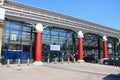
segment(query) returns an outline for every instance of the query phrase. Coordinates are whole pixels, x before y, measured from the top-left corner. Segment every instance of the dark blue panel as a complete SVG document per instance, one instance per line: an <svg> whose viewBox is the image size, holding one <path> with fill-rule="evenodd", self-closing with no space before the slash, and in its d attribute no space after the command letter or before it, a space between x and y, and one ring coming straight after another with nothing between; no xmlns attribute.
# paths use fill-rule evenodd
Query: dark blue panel
<svg viewBox="0 0 120 80"><path fill-rule="evenodd" d="M14 59L15 58L14 51L8 51L8 59Z"/></svg>
<svg viewBox="0 0 120 80"><path fill-rule="evenodd" d="M28 52L22 52L21 55L21 59L28 59L30 57L30 53Z"/></svg>
<svg viewBox="0 0 120 80"><path fill-rule="evenodd" d="M8 59L8 51L3 51L3 57L4 55L3 59Z"/></svg>
<svg viewBox="0 0 120 80"><path fill-rule="evenodd" d="M19 59L21 55L21 52L17 52L19 51L15 52L15 59Z"/></svg>

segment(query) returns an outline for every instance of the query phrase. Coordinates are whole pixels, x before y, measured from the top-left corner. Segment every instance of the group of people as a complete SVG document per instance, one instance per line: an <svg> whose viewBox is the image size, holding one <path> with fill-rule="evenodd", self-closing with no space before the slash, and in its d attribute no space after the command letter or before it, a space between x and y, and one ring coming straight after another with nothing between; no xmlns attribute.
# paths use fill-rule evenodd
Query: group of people
<svg viewBox="0 0 120 80"><path fill-rule="evenodd" d="M87 62L93 63L97 63L98 61L98 56L94 54L89 54L91 55L86 55L84 56L84 60Z"/></svg>
<svg viewBox="0 0 120 80"><path fill-rule="evenodd" d="M78 53L73 53L75 54L71 53L64 53L56 54L57 53L53 54L54 55L50 57L51 54L48 55L50 59L52 59L57 58L59 62L63 59L64 61L68 61L68 60L72 62L79 60L78 59ZM98 56L93 54L89 55L82 55L84 56L84 60L87 62L92 62L97 63L98 61Z"/></svg>
<svg viewBox="0 0 120 80"><path fill-rule="evenodd" d="M71 59L69 60L73 62L78 60L78 54L76 53L77 54L67 53L67 58Z"/></svg>

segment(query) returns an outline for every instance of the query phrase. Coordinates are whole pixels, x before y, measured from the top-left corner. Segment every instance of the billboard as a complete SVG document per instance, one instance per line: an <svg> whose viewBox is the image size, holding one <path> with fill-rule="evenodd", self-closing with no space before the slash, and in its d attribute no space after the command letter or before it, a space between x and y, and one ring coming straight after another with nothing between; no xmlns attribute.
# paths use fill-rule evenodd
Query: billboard
<svg viewBox="0 0 120 80"><path fill-rule="evenodd" d="M60 51L60 45L50 45L50 50L53 51Z"/></svg>

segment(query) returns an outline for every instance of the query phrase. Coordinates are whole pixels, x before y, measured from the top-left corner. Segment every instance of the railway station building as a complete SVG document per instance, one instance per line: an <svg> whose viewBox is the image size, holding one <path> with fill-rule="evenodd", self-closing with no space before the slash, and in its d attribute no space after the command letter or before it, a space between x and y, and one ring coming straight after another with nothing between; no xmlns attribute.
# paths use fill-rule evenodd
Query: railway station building
<svg viewBox="0 0 120 80"><path fill-rule="evenodd" d="M89 56L94 55L98 60L102 59L106 59L111 57L114 56L120 56L120 30L117 30L104 25L98 24L84 20L70 16L50 11L39 8L32 6L20 3L7 0L3 0L5 1L4 2L0 1L0 58L8 58L12 59L21 58L28 58L28 57L33 60L34 60L35 64L39 64L46 61L49 56L51 59L51 62L54 57L60 58L64 56L64 60L67 60L67 57L71 54L75 55L77 61L81 62L83 61L87 61L87 58L89 58ZM29 56L26 55L28 54Z"/></svg>

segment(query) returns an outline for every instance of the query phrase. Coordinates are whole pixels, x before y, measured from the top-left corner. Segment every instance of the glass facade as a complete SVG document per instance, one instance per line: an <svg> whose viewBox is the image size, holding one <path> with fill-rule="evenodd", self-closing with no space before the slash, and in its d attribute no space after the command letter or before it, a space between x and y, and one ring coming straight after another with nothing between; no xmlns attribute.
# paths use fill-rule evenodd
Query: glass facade
<svg viewBox="0 0 120 80"><path fill-rule="evenodd" d="M5 22L5 26L3 31L2 50L3 53L8 52L6 51L13 52L13 54L11 55L17 56L15 55L17 52L21 52L22 54L27 53L29 53L29 57L32 58L33 58L34 48L33 50L35 43L35 38L34 27L31 26L31 25L23 23L12 21L10 21L6 20Z"/></svg>
<svg viewBox="0 0 120 80"><path fill-rule="evenodd" d="M42 55L43 53L43 58L42 59L46 60L46 59L49 53L52 59L54 56L55 54L59 59L62 54L63 53L64 53L64 57L66 57L66 54L69 53L73 53L77 51L77 43L76 45L77 39L77 34L76 33L69 30L62 29L53 27L47 27L49 28L45 28L42 34L42 38L43 48L42 47L43 51ZM50 51L50 45L60 45L60 52Z"/></svg>
<svg viewBox="0 0 120 80"><path fill-rule="evenodd" d="M93 34L88 33L84 34L84 46L83 44L84 48L84 59L85 61L89 61L92 62L94 58L99 59L100 59L103 54L102 45L104 44L101 43L102 41L101 42L102 38L101 40L100 36ZM101 56L101 54L102 54L102 55Z"/></svg>
<svg viewBox="0 0 120 80"><path fill-rule="evenodd" d="M87 61L91 61L91 63L94 58L98 59L98 60L103 58L103 40L101 36L93 34L87 33L85 34L84 35L84 60ZM119 49L119 48L117 44L118 42L118 40L114 38L109 38L108 36L107 40L108 38L107 42L108 56L108 58L115 56L118 56L119 55L119 51L118 53Z"/></svg>
<svg viewBox="0 0 120 80"><path fill-rule="evenodd" d="M109 37L107 42L108 44L108 55L109 57L118 56L119 54L119 41L117 39L113 38L111 38Z"/></svg>
<svg viewBox="0 0 120 80"><path fill-rule="evenodd" d="M65 61L66 59L67 61L67 53L72 54L76 54L78 51L78 36L75 32L71 31L71 30L54 27L49 26L43 30L42 35L42 61L47 61L48 55L51 59L51 62L56 56L60 61L61 56L63 56ZM35 55L35 29L32 25L20 22L13 21L7 20L5 22L5 26L3 31L2 50L2 54L4 57L4 53L7 52L14 52L11 54L15 54L19 52L22 54L24 54L28 53L30 58L33 59ZM85 61L89 60L90 61L93 57L93 56L97 59L102 59L103 57L103 40L101 36L93 34L87 33L84 34L83 43L84 59ZM108 38L108 42L107 40L108 46L108 53L109 57L114 56L120 55L119 54L119 47L118 40L113 38ZM60 51L51 51L50 49L50 45L59 45L60 47Z"/></svg>

